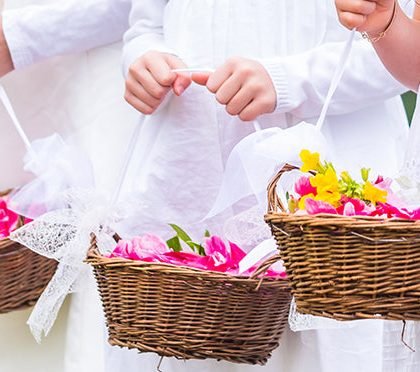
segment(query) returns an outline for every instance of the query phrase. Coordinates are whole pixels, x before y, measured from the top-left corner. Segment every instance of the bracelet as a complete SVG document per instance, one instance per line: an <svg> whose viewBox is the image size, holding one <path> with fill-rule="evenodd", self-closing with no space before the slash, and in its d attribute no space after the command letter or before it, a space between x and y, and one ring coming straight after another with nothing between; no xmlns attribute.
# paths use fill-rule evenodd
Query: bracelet
<svg viewBox="0 0 420 372"><path fill-rule="evenodd" d="M361 32L362 37L372 43L375 43L385 37L387 33L393 24L396 17L397 9L397 1L395 1L392 16L389 22L384 31L380 32L379 34L375 36L371 36L366 32ZM420 6L420 0L415 0L416 4Z"/></svg>

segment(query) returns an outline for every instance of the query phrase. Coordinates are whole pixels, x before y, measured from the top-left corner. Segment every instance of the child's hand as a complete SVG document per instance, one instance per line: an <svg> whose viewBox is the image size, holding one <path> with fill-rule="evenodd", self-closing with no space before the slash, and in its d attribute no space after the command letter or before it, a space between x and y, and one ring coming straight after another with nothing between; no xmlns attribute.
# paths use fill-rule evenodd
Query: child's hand
<svg viewBox="0 0 420 372"><path fill-rule="evenodd" d="M371 34L378 34L385 30L390 23L392 18L395 2L395 0L335 0L338 14L340 21L344 26L350 29L357 28L358 31L367 32Z"/></svg>
<svg viewBox="0 0 420 372"><path fill-rule="evenodd" d="M215 94L218 102L226 106L226 111L231 115L238 115L241 120L246 121L252 121L260 115L273 112L276 106L276 92L271 77L263 66L257 61L241 58L232 58L227 61L213 73L196 73L192 75L193 81L202 85L206 85L209 91Z"/></svg>
<svg viewBox="0 0 420 372"><path fill-rule="evenodd" d="M168 92L172 89L175 94L179 96L186 90L191 83L191 79L188 75L178 74L171 71L172 69L185 68L186 66L179 58L171 54L153 51L146 53L138 59L130 66L126 82L125 98L127 102L143 114L152 114L159 106Z"/></svg>

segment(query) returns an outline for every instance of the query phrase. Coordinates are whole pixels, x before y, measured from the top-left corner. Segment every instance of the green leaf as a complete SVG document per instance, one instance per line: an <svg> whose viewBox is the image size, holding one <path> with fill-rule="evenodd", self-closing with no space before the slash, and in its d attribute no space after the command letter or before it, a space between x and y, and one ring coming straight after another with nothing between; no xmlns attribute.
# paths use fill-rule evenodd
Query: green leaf
<svg viewBox="0 0 420 372"><path fill-rule="evenodd" d="M182 251L182 248L180 240L178 236L174 236L174 237L166 241L168 247L174 251L174 252L178 252Z"/></svg>
<svg viewBox="0 0 420 372"><path fill-rule="evenodd" d="M200 255L205 256L206 256L205 252L204 247L200 244L190 241L191 242L187 242L187 243L192 250Z"/></svg>
<svg viewBox="0 0 420 372"><path fill-rule="evenodd" d="M361 175L364 182L367 182L369 177L369 174L371 169L369 168L362 168L361 171Z"/></svg>
<svg viewBox="0 0 420 372"><path fill-rule="evenodd" d="M288 191L286 193L286 201L288 202L290 198L290 195Z"/></svg>
<svg viewBox="0 0 420 372"><path fill-rule="evenodd" d="M178 226L174 224L169 224L171 227L176 233L179 238L186 243L191 242L192 240L189 236L183 229Z"/></svg>
<svg viewBox="0 0 420 372"><path fill-rule="evenodd" d="M183 229L178 226L174 224L169 224L174 231L176 232L176 236L171 239L167 241L168 247L172 249L177 252L182 251L182 247L181 242L182 241L188 245L193 251L201 255L206 256L205 252L204 247L200 244L193 242L189 236ZM206 230L206 234L210 237L210 233Z"/></svg>
<svg viewBox="0 0 420 372"><path fill-rule="evenodd" d="M210 230L206 230L204 234L204 237L209 238L211 235L209 231Z"/></svg>

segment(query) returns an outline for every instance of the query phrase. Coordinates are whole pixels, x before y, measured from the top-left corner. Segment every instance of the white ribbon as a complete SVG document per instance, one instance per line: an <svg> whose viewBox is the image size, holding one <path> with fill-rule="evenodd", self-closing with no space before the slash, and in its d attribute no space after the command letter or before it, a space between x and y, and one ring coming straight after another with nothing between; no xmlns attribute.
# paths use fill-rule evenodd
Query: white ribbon
<svg viewBox="0 0 420 372"><path fill-rule="evenodd" d="M266 206L266 188L273 175L287 163L292 164L300 164L299 154L302 149L319 152L325 158L332 158L332 154L327 153L327 142L321 131L333 96L342 77L352 46L356 30L352 30L342 52L340 59L332 80L319 118L315 126L304 122L287 129L273 128L258 131L246 137L235 146L228 159L220 191L212 208L207 217L212 217L247 196L254 195L257 199L259 206ZM272 256L277 252L273 239L266 239L259 244L240 262L240 271L243 272L247 269ZM296 330L324 328L325 322L321 319L299 314L292 306L289 320L291 324L291 328ZM290 190L299 175L295 172L282 175L277 187L280 197L284 199L284 190ZM264 232L266 227L262 217L260 223L260 230ZM327 322L329 327L335 327L341 323ZM235 230L235 223L231 223L230 229ZM241 219L237 219L236 223L242 223Z"/></svg>
<svg viewBox="0 0 420 372"><path fill-rule="evenodd" d="M127 172L129 163L136 145L141 125L135 127L112 198L101 196L95 186L91 164L89 158L83 154L78 147L68 145L56 134L41 140L30 142L16 116L4 89L0 85L0 98L11 117L14 125L28 150L25 162L25 169L34 173L37 177L13 195L11 202L13 209L22 215L35 220L13 232L9 237L39 254L59 262L56 272L37 302L28 321L32 333L37 341L41 341L42 336L48 334L66 297L89 271L89 266L84 264L92 233L96 234L99 250L104 253L110 251L115 245L113 238L113 226L124 219L134 215L141 205L118 201Z"/></svg>
<svg viewBox="0 0 420 372"><path fill-rule="evenodd" d="M78 281L82 281L89 271L89 266L83 263L90 243L90 234L94 233L98 238L100 249L105 252L109 251L115 246L115 242L112 238L112 231L102 229L100 226L109 226L119 218L115 209L110 209L110 203L104 198L99 197L93 190L68 190L68 208L49 212L12 233L11 238L39 254L58 261L57 270L36 304L27 322L37 342L40 342L43 335L48 335L66 296L74 288Z"/></svg>

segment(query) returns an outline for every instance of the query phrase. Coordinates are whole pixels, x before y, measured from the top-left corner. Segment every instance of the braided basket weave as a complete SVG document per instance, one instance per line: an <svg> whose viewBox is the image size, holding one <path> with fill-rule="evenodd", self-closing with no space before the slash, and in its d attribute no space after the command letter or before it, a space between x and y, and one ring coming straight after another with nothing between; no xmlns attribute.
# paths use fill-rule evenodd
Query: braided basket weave
<svg viewBox="0 0 420 372"><path fill-rule="evenodd" d="M282 279L253 279L230 276L226 274L164 264L140 262L116 258L105 258L99 254L94 238L86 261L92 265L99 288L107 321L110 344L137 349L142 352L154 352L162 356L183 359L205 359L209 358L239 363L256 364L265 364L272 352L279 344L280 337L286 324L291 298L290 291L287 281Z"/></svg>
<svg viewBox="0 0 420 372"><path fill-rule="evenodd" d="M333 318L337 320L350 320L368 318L376 318L394 320L420 320L420 221L415 221L366 217L348 217L333 215L296 215L287 213L276 192L277 183L283 173L295 168L287 165L277 175L270 184L268 189L269 209L265 219L270 226L281 253L296 302L297 310L302 313Z"/></svg>
<svg viewBox="0 0 420 372"><path fill-rule="evenodd" d="M55 271L57 263L55 260L48 259L33 252L20 244L6 238L0 240L0 313L5 313L25 308L32 305L36 302L53 275ZM2 193L0 197L8 194ZM21 219L20 226L24 222Z"/></svg>

